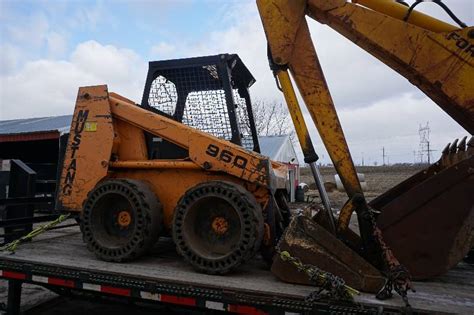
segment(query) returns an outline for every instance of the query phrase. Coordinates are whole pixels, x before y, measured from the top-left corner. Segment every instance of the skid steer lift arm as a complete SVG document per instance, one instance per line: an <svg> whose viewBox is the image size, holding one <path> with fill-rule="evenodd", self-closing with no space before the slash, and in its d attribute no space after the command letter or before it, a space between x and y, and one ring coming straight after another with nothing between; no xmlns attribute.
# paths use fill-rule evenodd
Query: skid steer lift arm
<svg viewBox="0 0 474 315"><path fill-rule="evenodd" d="M337 229L338 237L347 232L352 212L356 211L358 217L362 248L359 253L380 270L382 264L388 264L390 269L397 269L399 265L397 260L386 247L381 237L381 233L375 226L373 216L365 200L341 126L311 38L305 16L307 15L337 31L408 79L472 134L474 130L474 93L471 87L473 81L474 29L470 27L459 28L415 11L410 7L388 0L362 0L350 2L343 0L256 0L269 45L269 60L287 101L307 163L315 162L311 142L298 105L287 70L290 72L297 86L349 197L338 218Z"/></svg>

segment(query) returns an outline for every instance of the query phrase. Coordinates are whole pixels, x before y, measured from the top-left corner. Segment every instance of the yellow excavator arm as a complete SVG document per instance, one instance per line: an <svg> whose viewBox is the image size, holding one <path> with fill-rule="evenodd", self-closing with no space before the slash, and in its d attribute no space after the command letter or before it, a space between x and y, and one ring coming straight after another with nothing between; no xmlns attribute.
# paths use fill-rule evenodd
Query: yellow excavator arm
<svg viewBox="0 0 474 315"><path fill-rule="evenodd" d="M374 213L365 200L345 137L309 31L306 16L327 25L359 46L402 75L421 90L470 133L474 133L474 68L474 27L465 27L440 0L436 0L461 27L457 27L413 10L422 1L417 1L411 6L388 0L294 0L256 0L268 42L269 61L280 88L284 94L306 162L310 165L317 183L319 174L315 163L317 159L293 86L290 74L300 93L350 200L342 208L336 223L323 189L320 190L327 215L324 226L336 237L361 255L374 266L389 272L402 269L400 264L385 243L381 232L375 224ZM313 256L323 257L312 261L320 262L325 259L333 259L334 265L348 266L351 262L350 254L340 254L336 260L333 252L323 256L320 249L313 252ZM350 217L355 210L359 219L360 242L348 237ZM397 280L403 291L410 287L405 274ZM313 239L320 236L317 228L308 228L312 224L306 223L304 230L313 232ZM293 275L280 278L291 281ZM369 279L367 273L360 278ZM291 240L285 243L291 248Z"/></svg>
<svg viewBox="0 0 474 315"><path fill-rule="evenodd" d="M336 110L313 44L305 17L307 15L337 31L373 55L405 77L425 93L470 133L474 133L474 90L472 85L474 81L473 61L474 51L474 27L466 27L461 29L413 10L408 16L409 7L389 0L359 0L352 3L342 0L327 1L323 0L257 0L258 5L271 53L271 58L275 65L281 68L276 71L287 101L291 99L293 93L290 79L284 72L289 69L328 152L350 198L363 194L360 185ZM305 126L301 124L302 120L296 116L300 116L294 102L288 103L304 153L312 151L305 146L311 145ZM337 230L342 230L347 228L353 207L348 207L341 213Z"/></svg>

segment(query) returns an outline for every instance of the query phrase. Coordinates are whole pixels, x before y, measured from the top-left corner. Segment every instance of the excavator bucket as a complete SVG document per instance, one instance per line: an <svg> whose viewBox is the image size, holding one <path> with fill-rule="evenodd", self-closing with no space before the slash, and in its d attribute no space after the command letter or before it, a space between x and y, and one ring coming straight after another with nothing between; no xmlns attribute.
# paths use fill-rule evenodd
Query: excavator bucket
<svg viewBox="0 0 474 315"><path fill-rule="evenodd" d="M379 271L344 243L329 232L320 224L316 223L313 219L303 215L299 215L294 217L290 223L279 244L280 250L289 252L292 256L297 258L306 265L313 266L342 278L346 284L353 288L366 292L377 292L383 287L385 280ZM272 271L280 280L291 283L312 284L307 275L293 267L290 262L277 255L272 266Z"/></svg>
<svg viewBox="0 0 474 315"><path fill-rule="evenodd" d="M385 240L401 263L407 267L414 279L425 279L443 274L463 259L474 245L474 136L466 145L466 137L460 141L456 140L445 148L440 160L426 169L414 175L372 201L370 205L381 212L377 220L377 225L382 231Z"/></svg>

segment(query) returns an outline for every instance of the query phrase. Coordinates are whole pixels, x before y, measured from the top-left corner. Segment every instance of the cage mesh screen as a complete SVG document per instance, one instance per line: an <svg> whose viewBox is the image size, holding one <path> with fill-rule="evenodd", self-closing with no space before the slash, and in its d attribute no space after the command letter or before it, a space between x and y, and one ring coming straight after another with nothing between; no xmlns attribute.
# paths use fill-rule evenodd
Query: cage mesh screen
<svg viewBox="0 0 474 315"><path fill-rule="evenodd" d="M213 90L209 91L191 92L187 98L182 121L185 124L196 128L200 130L226 140L230 140L232 137L232 131L228 115L228 111L226 103L224 90Z"/></svg>
<svg viewBox="0 0 474 315"><path fill-rule="evenodd" d="M247 110L247 105L245 99L240 96L237 89L233 89L234 102L236 106L236 112L240 129L241 134L242 146L249 150L253 150L253 142L249 118Z"/></svg>
<svg viewBox="0 0 474 315"><path fill-rule="evenodd" d="M219 76L216 65L206 65L202 66L192 66L181 68L160 70L158 75L151 85L148 101L148 105L171 116L187 125L226 140L232 140L232 132L223 85ZM253 148L252 136L250 132L245 100L239 96L237 90L233 90L233 96L236 107L236 114L242 137L242 145L249 149Z"/></svg>
<svg viewBox="0 0 474 315"><path fill-rule="evenodd" d="M169 115L174 115L175 110L178 96L174 82L169 81L163 76L159 75L153 82L151 86L149 97L149 105L154 108L160 110L165 113Z"/></svg>

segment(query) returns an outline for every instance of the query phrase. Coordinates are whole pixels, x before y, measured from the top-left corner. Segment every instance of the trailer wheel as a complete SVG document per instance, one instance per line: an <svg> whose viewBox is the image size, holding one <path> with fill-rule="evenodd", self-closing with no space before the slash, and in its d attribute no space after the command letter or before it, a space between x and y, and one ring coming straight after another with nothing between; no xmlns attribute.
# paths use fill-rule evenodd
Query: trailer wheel
<svg viewBox="0 0 474 315"><path fill-rule="evenodd" d="M107 261L119 262L131 260L143 254L151 248L156 242L160 233L162 224L162 207L149 185L142 181L125 179L114 179L99 183L89 194L84 206L81 221L81 228L84 240L87 244L88 249L101 259Z"/></svg>
<svg viewBox="0 0 474 315"><path fill-rule="evenodd" d="M261 209L253 195L243 188L232 183L220 181L212 181L200 184L188 190L178 203L174 213L173 224L173 237L179 253L195 268L199 271L210 274L224 274L236 268L254 256L260 246L263 235L263 218Z"/></svg>

